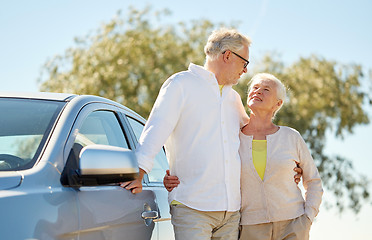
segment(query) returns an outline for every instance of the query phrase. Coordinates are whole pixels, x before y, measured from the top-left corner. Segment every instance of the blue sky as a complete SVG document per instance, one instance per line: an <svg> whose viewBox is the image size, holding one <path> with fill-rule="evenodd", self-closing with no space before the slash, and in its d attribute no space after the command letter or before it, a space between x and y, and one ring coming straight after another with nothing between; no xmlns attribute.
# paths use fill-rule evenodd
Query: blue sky
<svg viewBox="0 0 372 240"><path fill-rule="evenodd" d="M108 1L88 0L40 1L42 0L22 1L1 1L0 6L0 91L38 91L37 79L42 65L50 58L57 54L63 54L66 49L74 46L73 38L84 36L112 18L119 9L125 13L129 5L140 9L149 4L155 9L169 8L173 14L167 19L174 22L205 18L215 22L240 22L239 30L252 38L253 42L249 58L253 62L268 51L278 51L286 62L291 63L301 56L306 57L313 54L345 64L361 64L366 73L372 66L370 58L372 51L372 32L370 28L372 21L372 0L341 0L337 1L323 0L304 1L292 0L260 0L198 1L192 0L186 1L164 0L151 1L133 0L112 0ZM311 230L311 239L365 239L372 235L372 230L368 222L372 212L372 207L366 206L360 215L356 217L348 212L340 217L333 210L329 211L322 208ZM337 153L345 156L352 160L356 169L372 179L372 164L368 149L372 149L372 143L369 139L372 129L372 124L367 126L357 127L353 135L347 135L344 141L329 138L327 150L330 154ZM372 108L366 108L372 118ZM324 198L331 199L327 192Z"/></svg>

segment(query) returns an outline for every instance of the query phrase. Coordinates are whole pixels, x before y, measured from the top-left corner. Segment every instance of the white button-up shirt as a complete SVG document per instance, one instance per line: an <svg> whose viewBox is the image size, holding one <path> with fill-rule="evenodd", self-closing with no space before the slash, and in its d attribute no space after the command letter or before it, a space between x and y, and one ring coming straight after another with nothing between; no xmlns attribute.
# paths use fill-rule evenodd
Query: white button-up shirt
<svg viewBox="0 0 372 240"><path fill-rule="evenodd" d="M240 180L241 164L238 151L240 142L239 137L240 128L247 122L248 118L243 106L239 94L229 86L224 86L221 95L216 76L199 65L190 64L188 71L175 74L165 81L162 87L140 138L136 153L140 168L148 172L152 169L154 158L164 144L171 174L178 176L180 183L169 195L169 202L176 200L191 208L203 211L236 211L240 209Z"/></svg>

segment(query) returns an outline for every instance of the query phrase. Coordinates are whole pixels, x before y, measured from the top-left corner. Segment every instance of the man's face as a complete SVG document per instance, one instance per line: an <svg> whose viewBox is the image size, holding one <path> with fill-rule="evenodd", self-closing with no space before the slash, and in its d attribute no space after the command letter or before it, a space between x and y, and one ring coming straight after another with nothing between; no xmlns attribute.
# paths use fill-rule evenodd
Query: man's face
<svg viewBox="0 0 372 240"><path fill-rule="evenodd" d="M231 64L230 64L228 70L227 68L226 81L226 85L234 85L238 83L238 81L242 74L247 72L247 66L246 68L249 58L249 49L246 45L245 47L238 51L230 51Z"/></svg>

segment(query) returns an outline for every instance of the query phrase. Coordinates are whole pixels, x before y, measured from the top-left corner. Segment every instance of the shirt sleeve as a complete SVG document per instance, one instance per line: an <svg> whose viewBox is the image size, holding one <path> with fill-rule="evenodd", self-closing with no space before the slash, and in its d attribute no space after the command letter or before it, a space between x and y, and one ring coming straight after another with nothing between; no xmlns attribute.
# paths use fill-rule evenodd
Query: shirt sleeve
<svg viewBox="0 0 372 240"><path fill-rule="evenodd" d="M240 117L240 128L242 128L249 123L249 119L250 120L247 114L240 98L239 97L238 105L240 106L238 106Z"/></svg>
<svg viewBox="0 0 372 240"><path fill-rule="evenodd" d="M140 137L138 145L135 152L138 161L139 167L148 173L150 172L153 166L155 157L159 152L176 125L180 115L183 103L183 96L182 89L179 82L172 77L165 81L160 90L157 98L151 111L148 121L147 121Z"/></svg>
<svg viewBox="0 0 372 240"><path fill-rule="evenodd" d="M247 114L241 99L240 95L236 92L235 91L236 100L235 98L236 103L236 107L238 111L240 123L240 128L244 127L245 125L249 123L249 118Z"/></svg>
<svg viewBox="0 0 372 240"><path fill-rule="evenodd" d="M305 212L311 221L315 218L318 213L322 198L323 193L322 182L317 168L309 150L305 142L298 132L299 137L298 138L298 146L300 162L300 166L303 171L303 185L306 192L305 195Z"/></svg>

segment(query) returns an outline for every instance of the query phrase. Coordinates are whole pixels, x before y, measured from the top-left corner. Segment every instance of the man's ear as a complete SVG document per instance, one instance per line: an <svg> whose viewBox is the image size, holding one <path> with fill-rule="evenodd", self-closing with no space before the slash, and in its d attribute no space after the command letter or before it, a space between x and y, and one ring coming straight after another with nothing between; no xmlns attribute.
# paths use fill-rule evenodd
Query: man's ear
<svg viewBox="0 0 372 240"><path fill-rule="evenodd" d="M226 50L224 54L222 55L224 62L226 62L230 59L231 55L231 51L227 50Z"/></svg>

